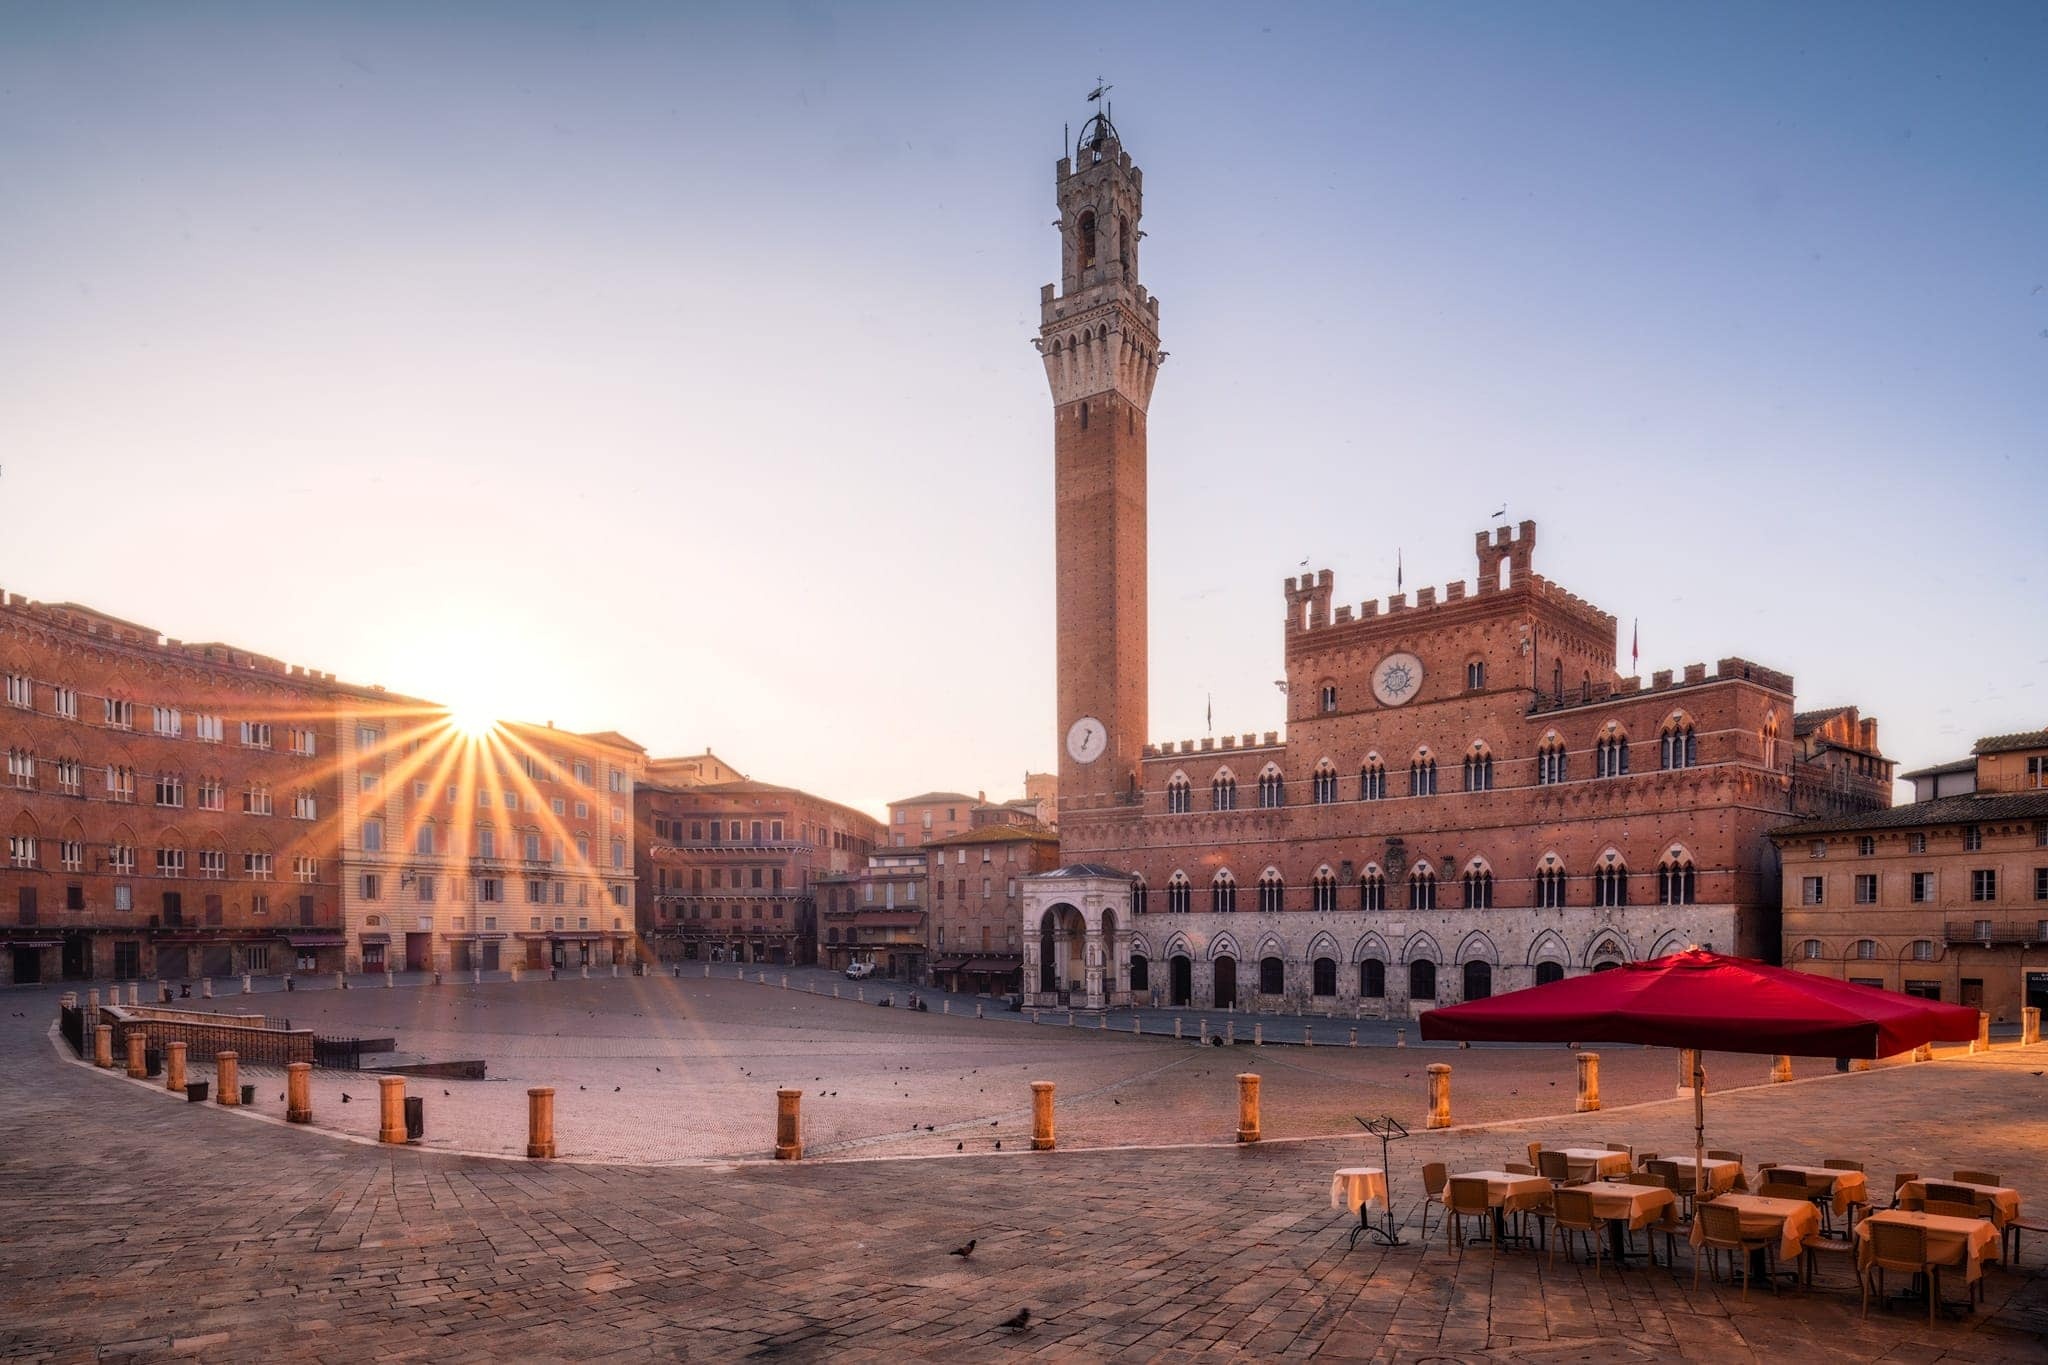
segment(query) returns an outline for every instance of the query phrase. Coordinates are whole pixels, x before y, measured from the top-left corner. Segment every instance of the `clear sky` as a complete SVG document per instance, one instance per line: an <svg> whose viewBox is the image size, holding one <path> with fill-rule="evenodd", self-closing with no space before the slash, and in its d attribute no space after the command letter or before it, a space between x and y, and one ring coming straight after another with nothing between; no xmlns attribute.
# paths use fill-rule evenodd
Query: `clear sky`
<svg viewBox="0 0 2048 1365"><path fill-rule="evenodd" d="M1054 760L1050 404L1032 337L1039 287L1057 273L1052 166L1098 75L1147 183L1145 281L1162 299L1163 369L1151 420L1152 728L1156 739L1233 732L1279 726L1281 580L1310 558L1351 602L1392 592L1397 550L1410 588L1474 575L1470 539L1498 507L1541 522L1538 569L1620 617L1641 620L1643 672L1736 653L1795 674L1801 707L1858 702L1907 766L1962 754L1979 734L2048 725L2048 18L2046 5L1653 5L5 4L0 34L0 584L431 698L633 736L657 754L712 748L747 772L867 807L934 786L1009 795Z"/></svg>

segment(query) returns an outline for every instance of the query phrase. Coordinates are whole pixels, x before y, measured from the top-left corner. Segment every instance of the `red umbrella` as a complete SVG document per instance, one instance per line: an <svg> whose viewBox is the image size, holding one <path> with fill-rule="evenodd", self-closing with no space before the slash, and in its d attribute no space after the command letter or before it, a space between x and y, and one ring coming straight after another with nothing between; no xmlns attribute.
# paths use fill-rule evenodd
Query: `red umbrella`
<svg viewBox="0 0 2048 1365"><path fill-rule="evenodd" d="M1937 1041L1971 1041L1978 1036L1978 1011L1771 966L1758 961L1691 948L1677 954L1423 1013L1419 1023L1423 1040L1457 1041L1611 1042L1782 1055L1878 1058ZM1704 1073L1696 1059L1692 1078L1696 1115L1696 1194L1704 1173Z"/></svg>

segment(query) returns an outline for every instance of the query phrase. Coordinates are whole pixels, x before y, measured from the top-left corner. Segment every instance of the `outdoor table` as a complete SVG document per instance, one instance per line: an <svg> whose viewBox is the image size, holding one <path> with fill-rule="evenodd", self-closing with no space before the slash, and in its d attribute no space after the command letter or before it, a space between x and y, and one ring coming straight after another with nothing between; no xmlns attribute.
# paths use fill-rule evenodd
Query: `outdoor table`
<svg viewBox="0 0 2048 1365"><path fill-rule="evenodd" d="M1525 1176L1497 1170L1481 1170L1452 1174L1447 1181L1440 1199L1448 1210L1450 1206L1450 1180L1465 1179L1481 1179L1487 1182L1487 1199L1493 1215L1494 1241L1506 1241L1504 1214L1540 1207L1552 1195L1553 1185L1541 1176Z"/></svg>
<svg viewBox="0 0 2048 1365"><path fill-rule="evenodd" d="M1815 1188L1828 1188L1831 1192L1831 1207L1836 1216L1846 1216L1852 1204L1868 1204L1867 1178L1864 1173L1851 1170L1816 1166L1778 1165L1771 1169L1796 1174L1807 1186Z"/></svg>
<svg viewBox="0 0 2048 1365"><path fill-rule="evenodd" d="M1363 1166L1340 1169L1334 1173L1330 1189L1330 1207L1343 1208L1358 1215L1361 1227L1367 1226L1367 1209L1374 1207L1387 1207L1388 1195L1385 1171L1378 1167Z"/></svg>
<svg viewBox="0 0 2048 1365"><path fill-rule="evenodd" d="M2017 1189L1952 1181L1933 1181L1955 1185L1970 1190L1975 1197L1979 1211L2001 1231L2021 1214L2021 1201ZM1904 1183L1899 1190L1898 1204L1901 1209L1920 1210L1925 1203L1927 1180L1915 1180Z"/></svg>
<svg viewBox="0 0 2048 1365"><path fill-rule="evenodd" d="M1595 1182L1581 1188L1590 1196L1594 1216L1608 1220L1611 1253L1618 1265L1628 1256L1624 1230L1639 1230L1652 1224L1675 1228L1677 1219L1677 1196L1664 1186L1649 1186L1618 1182ZM1650 1261L1655 1263L1653 1238L1650 1249Z"/></svg>
<svg viewBox="0 0 2048 1365"><path fill-rule="evenodd" d="M1552 1149L1567 1159L1569 1176L1573 1182L1595 1181L1609 1175L1626 1175L1630 1172L1631 1161L1629 1153L1590 1148L1571 1148L1567 1149Z"/></svg>
<svg viewBox="0 0 2048 1365"><path fill-rule="evenodd" d="M1876 1222L1901 1223L1925 1227L1927 1236L1927 1252L1930 1262L1946 1267L1959 1265L1966 1269L1966 1281L1972 1285L1981 1277L1983 1263L2000 1259L2001 1239L1999 1229L1988 1219L1966 1219L1899 1209L1875 1212L1858 1224L1858 1270L1866 1272L1875 1254L1869 1226Z"/></svg>
<svg viewBox="0 0 2048 1365"><path fill-rule="evenodd" d="M1739 1210L1741 1234L1746 1238L1773 1236L1778 1238L1777 1252L1780 1263L1797 1265L1802 1254L1804 1239L1820 1233L1820 1213L1810 1201L1773 1198L1744 1194L1727 1194L1713 1201L1718 1206L1731 1206ZM1696 1217L1689 1239L1692 1246L1699 1248L1704 1244L1705 1220Z"/></svg>
<svg viewBox="0 0 2048 1365"><path fill-rule="evenodd" d="M1738 1161L1707 1159L1705 1163L1705 1187L1708 1194L1716 1196L1739 1190L1744 1191L1748 1189L1742 1166ZM1670 1159L1672 1165L1676 1168L1680 1183L1686 1192L1690 1192L1697 1188L1695 1177L1695 1159L1691 1157L1675 1157Z"/></svg>

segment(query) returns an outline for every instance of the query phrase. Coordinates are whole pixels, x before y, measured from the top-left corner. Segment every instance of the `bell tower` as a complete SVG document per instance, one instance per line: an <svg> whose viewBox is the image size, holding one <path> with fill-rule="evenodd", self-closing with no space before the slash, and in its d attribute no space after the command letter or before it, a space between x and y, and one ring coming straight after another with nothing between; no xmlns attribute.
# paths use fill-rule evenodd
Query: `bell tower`
<svg viewBox="0 0 2048 1365"><path fill-rule="evenodd" d="M1112 806L1135 798L1147 728L1147 412L1159 364L1158 303L1138 281L1143 176L1124 149L1106 108L1086 122L1071 157L1059 160L1055 174L1062 256L1060 284L1043 286L1038 340L1054 404L1058 741L1060 746L1058 802L1060 813Z"/></svg>

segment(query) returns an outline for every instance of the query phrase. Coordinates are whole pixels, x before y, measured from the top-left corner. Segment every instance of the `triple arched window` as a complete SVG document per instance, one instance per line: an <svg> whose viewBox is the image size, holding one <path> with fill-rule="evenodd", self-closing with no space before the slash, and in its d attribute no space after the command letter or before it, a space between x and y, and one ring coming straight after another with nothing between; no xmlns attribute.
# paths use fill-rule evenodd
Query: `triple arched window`
<svg viewBox="0 0 2048 1365"><path fill-rule="evenodd" d="M1326 866L1318 869L1312 879L1312 908L1318 912L1329 912L1337 910L1337 883L1335 877Z"/></svg>
<svg viewBox="0 0 2048 1365"><path fill-rule="evenodd" d="M1553 863L1540 866L1535 875L1535 904L1542 908L1560 908L1566 905L1566 875L1562 866Z"/></svg>
<svg viewBox="0 0 2048 1365"><path fill-rule="evenodd" d="M1463 876L1465 908L1491 908L1493 904L1493 877L1490 871L1482 866L1468 869Z"/></svg>
<svg viewBox="0 0 2048 1365"><path fill-rule="evenodd" d="M1475 744L1466 754L1463 764L1464 769L1463 784L1466 791L1479 791L1492 790L1494 785L1493 759L1489 750L1482 744Z"/></svg>
<svg viewBox="0 0 2048 1365"><path fill-rule="evenodd" d="M1131 894L1131 908L1134 914L1145 914L1148 908L1148 887L1142 875L1133 878Z"/></svg>
<svg viewBox="0 0 2048 1365"><path fill-rule="evenodd" d="M1284 779L1278 769L1269 766L1257 778L1258 804L1261 809L1276 808L1285 805L1284 790Z"/></svg>
<svg viewBox="0 0 2048 1365"><path fill-rule="evenodd" d="M1215 913L1234 913L1236 884L1233 876L1227 868L1217 872L1213 878L1211 887L1212 901L1211 910Z"/></svg>
<svg viewBox="0 0 2048 1365"><path fill-rule="evenodd" d="M1660 863L1658 870L1658 903L1669 905L1687 905L1695 903L1696 891L1696 869L1692 859L1681 852L1676 852Z"/></svg>
<svg viewBox="0 0 2048 1365"><path fill-rule="evenodd" d="M1660 743L1660 766L1665 769L1687 768L1697 765L1697 741L1694 727L1689 720L1673 720L1663 731Z"/></svg>
<svg viewBox="0 0 2048 1365"><path fill-rule="evenodd" d="M1616 733L1602 735L1595 743L1596 777L1601 778L1617 777L1629 773L1629 745L1626 734Z"/></svg>
<svg viewBox="0 0 2048 1365"><path fill-rule="evenodd" d="M1384 875L1375 865L1361 873L1358 884L1360 893L1360 909L1366 911L1383 911L1386 907L1386 884Z"/></svg>
<svg viewBox="0 0 2048 1365"><path fill-rule="evenodd" d="M1166 794L1166 808L1168 813L1189 813L1192 807L1192 789L1191 784L1184 774L1176 773L1168 783Z"/></svg>
<svg viewBox="0 0 2048 1365"><path fill-rule="evenodd" d="M1409 779L1409 796L1435 795L1437 791L1437 765L1435 759L1425 751L1411 761Z"/></svg>
<svg viewBox="0 0 2048 1365"><path fill-rule="evenodd" d="M1236 783L1234 777L1225 771L1212 779L1212 810L1221 811L1236 810Z"/></svg>
<svg viewBox="0 0 2048 1365"><path fill-rule="evenodd" d="M1553 734L1545 737L1539 748L1537 759L1537 779L1539 786L1561 783L1567 780L1568 766L1568 755L1562 740Z"/></svg>
<svg viewBox="0 0 2048 1365"><path fill-rule="evenodd" d="M1172 914L1186 914L1191 912L1191 884L1185 873L1177 870L1169 880L1166 890L1167 898L1167 913Z"/></svg>
<svg viewBox="0 0 2048 1365"><path fill-rule="evenodd" d="M1326 761L1317 767L1312 779L1312 801L1316 804L1326 804L1335 803L1338 799L1338 777L1335 768Z"/></svg>
<svg viewBox="0 0 2048 1365"><path fill-rule="evenodd" d="M1622 906L1628 904L1628 873L1625 864L1618 861L1602 862L1594 871L1594 905L1599 906Z"/></svg>
<svg viewBox="0 0 2048 1365"><path fill-rule="evenodd" d="M1278 870L1269 868L1261 876L1257 884L1258 910L1263 913L1280 913L1284 908L1284 881Z"/></svg>
<svg viewBox="0 0 2048 1365"><path fill-rule="evenodd" d="M1385 799L1387 793L1386 782L1386 773L1384 765L1377 757L1371 757L1362 765L1360 775L1360 800L1367 801Z"/></svg>
<svg viewBox="0 0 2048 1365"><path fill-rule="evenodd" d="M1412 871L1409 878L1409 908L1417 910L1434 910L1437 905L1437 879L1433 871L1425 867Z"/></svg>

